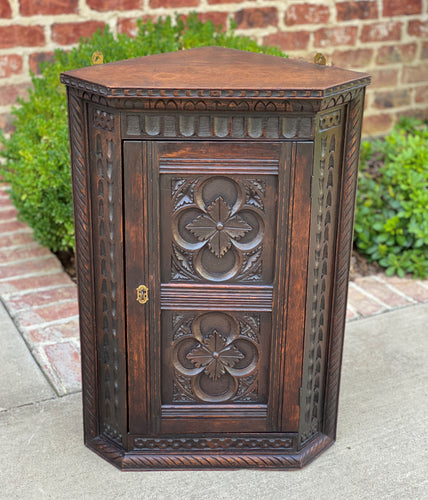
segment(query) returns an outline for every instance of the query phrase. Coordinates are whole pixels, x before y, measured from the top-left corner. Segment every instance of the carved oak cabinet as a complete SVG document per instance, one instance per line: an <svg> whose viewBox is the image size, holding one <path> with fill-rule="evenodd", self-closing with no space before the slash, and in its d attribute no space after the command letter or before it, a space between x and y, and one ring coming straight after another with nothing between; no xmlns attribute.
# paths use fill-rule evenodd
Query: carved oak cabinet
<svg viewBox="0 0 428 500"><path fill-rule="evenodd" d="M89 447L121 469L210 468L301 468L334 442L335 434L359 146L365 87L369 82L369 75L270 56L212 47L147 57L75 70L62 75L68 94L79 288L85 442Z"/></svg>

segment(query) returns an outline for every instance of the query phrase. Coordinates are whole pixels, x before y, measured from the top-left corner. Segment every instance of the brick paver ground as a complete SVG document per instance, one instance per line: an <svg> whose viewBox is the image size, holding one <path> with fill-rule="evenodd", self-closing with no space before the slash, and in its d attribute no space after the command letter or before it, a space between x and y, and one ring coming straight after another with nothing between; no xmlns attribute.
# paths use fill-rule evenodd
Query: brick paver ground
<svg viewBox="0 0 428 500"><path fill-rule="evenodd" d="M61 264L50 252L33 241L31 228L17 220L17 213L10 201L7 191L7 186L0 184L0 297L34 357L59 395L63 395L78 391L81 387L79 335L78 326L77 287L63 270ZM371 316L420 302L428 302L428 280L420 281L409 278L388 277L380 273L372 276L358 278L350 282L347 315L348 320Z"/></svg>

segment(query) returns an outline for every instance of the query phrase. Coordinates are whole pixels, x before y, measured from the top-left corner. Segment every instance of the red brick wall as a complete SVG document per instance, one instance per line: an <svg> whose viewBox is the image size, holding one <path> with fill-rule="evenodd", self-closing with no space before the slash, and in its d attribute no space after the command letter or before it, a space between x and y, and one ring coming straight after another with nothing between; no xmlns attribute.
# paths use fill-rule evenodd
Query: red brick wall
<svg viewBox="0 0 428 500"><path fill-rule="evenodd" d="M323 52L328 63L348 68L367 71L373 75L373 82L368 92L364 128L365 135L377 135L387 132L400 115L410 115L428 118L428 0L367 0L345 1L323 0L0 0L0 127L10 131L10 109L17 96L25 96L29 80L29 69L36 71L38 62L47 58L56 47L70 48L80 37L89 35L99 27L107 24L116 32L135 33L135 18L151 16L155 18L176 12L185 14L191 11L198 11L203 18L225 25L231 18L237 23L238 33L252 36L262 43L277 45L291 56L311 60L316 52Z"/></svg>

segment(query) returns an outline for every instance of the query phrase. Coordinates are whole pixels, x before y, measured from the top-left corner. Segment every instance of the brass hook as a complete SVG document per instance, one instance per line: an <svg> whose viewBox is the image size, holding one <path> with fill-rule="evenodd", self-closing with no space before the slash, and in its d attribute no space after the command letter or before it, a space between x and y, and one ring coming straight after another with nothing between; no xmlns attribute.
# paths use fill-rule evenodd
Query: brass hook
<svg viewBox="0 0 428 500"><path fill-rule="evenodd" d="M95 65L99 64L103 64L103 56L102 52L98 51L95 51L92 56L92 64Z"/></svg>

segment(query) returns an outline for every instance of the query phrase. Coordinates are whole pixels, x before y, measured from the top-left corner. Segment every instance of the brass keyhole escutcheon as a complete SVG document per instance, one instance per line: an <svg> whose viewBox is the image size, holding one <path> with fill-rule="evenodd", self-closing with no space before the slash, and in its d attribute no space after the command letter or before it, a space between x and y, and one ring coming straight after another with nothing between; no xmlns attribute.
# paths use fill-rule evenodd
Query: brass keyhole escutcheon
<svg viewBox="0 0 428 500"><path fill-rule="evenodd" d="M136 289L137 293L137 300L140 304L144 304L149 300L148 293L148 289L145 285L141 285Z"/></svg>

